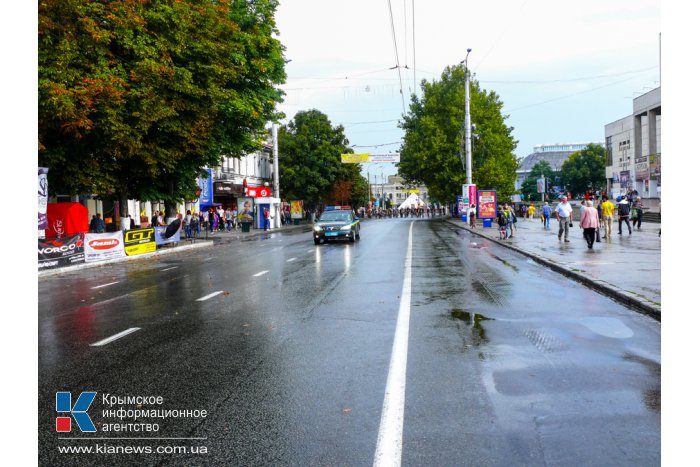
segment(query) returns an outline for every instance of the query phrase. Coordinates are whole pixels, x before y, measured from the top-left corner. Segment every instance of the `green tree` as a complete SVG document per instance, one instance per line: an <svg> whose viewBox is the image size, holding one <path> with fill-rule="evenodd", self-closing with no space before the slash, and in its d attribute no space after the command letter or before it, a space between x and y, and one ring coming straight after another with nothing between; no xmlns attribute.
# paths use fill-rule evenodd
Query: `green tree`
<svg viewBox="0 0 700 467"><path fill-rule="evenodd" d="M586 191L595 191L604 190L606 186L605 169L605 150L601 145L590 144L581 151L574 152L562 165L561 172L561 178L562 182L573 196L583 195Z"/></svg>
<svg viewBox="0 0 700 467"><path fill-rule="evenodd" d="M196 177L204 167L217 165L223 154L237 156L259 147L264 135L266 122L278 118L273 106L281 100L281 92L273 87L285 80L283 46L274 37L276 0L186 1L154 0L91 1L79 0L40 0L39 8L39 164L50 167L50 186L53 192L70 194L93 193L105 198L164 200L171 216L175 201L193 197Z"/></svg>
<svg viewBox="0 0 700 467"><path fill-rule="evenodd" d="M556 174L547 160L539 160L533 167L523 181L521 188L521 192L525 200L541 200L541 193L538 193L537 188L537 181L543 174L547 181L547 187L548 193L552 194L551 188L554 184Z"/></svg>
<svg viewBox="0 0 700 467"><path fill-rule="evenodd" d="M419 99L413 94L409 111L399 126L406 131L402 145L399 173L410 184L427 185L431 198L444 203L453 202L455 195L461 192L461 187L466 181L464 164L460 159L464 144L465 96L464 90L465 72L462 66L448 66L439 81L430 83L424 80L421 84L423 96ZM517 161L513 152L517 144L511 134L513 129L505 125L506 116L501 113L503 105L496 93L482 90L477 80L470 80L470 115L478 136L473 142L472 173L474 182L478 188L498 190L500 196L509 196L515 193L514 185L516 177Z"/></svg>
<svg viewBox="0 0 700 467"><path fill-rule="evenodd" d="M323 202L333 204L346 200L354 205L364 204L362 190L366 191L367 185L360 173L358 164L341 164L341 154L353 152L348 148L348 142L342 126L334 127L326 115L316 109L297 113L292 121L280 128L278 139L279 149L280 189L283 197L290 199L301 199L313 206Z"/></svg>

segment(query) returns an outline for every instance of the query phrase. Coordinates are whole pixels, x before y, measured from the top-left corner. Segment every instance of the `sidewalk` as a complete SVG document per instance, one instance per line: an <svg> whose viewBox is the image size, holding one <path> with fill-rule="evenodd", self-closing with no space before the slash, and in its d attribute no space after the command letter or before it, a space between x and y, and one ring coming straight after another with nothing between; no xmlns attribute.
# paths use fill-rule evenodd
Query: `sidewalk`
<svg viewBox="0 0 700 467"><path fill-rule="evenodd" d="M494 222L492 228L484 228L480 219L475 229L469 229L467 223L458 218L444 218L447 222L519 252L546 266L661 321L661 239L659 235L660 224L648 223L642 225L642 230L633 230L632 236L628 235L627 227L623 223L623 233L619 236L617 220L613 224L612 238L594 244L594 248L589 250L576 220L570 231L569 243L557 239L558 225L556 219L550 220L550 230L544 230L540 219L529 220L518 218L513 239L499 240L498 225Z"/></svg>

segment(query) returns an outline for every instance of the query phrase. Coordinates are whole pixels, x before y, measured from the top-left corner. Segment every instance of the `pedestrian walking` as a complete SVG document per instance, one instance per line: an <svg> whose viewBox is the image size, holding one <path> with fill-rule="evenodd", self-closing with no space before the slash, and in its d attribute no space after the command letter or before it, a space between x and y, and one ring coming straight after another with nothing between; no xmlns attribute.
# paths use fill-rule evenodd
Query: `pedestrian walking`
<svg viewBox="0 0 700 467"><path fill-rule="evenodd" d="M509 232L510 230L509 238L513 238L515 229L515 223L517 223L517 219L515 209L507 203L505 204L507 213L508 226Z"/></svg>
<svg viewBox="0 0 700 467"><path fill-rule="evenodd" d="M595 234L599 226L599 222L597 209L593 207L592 201L590 200L585 201L580 220L579 225L583 230L583 235L587 243L589 249L591 250L596 239Z"/></svg>
<svg viewBox="0 0 700 467"><path fill-rule="evenodd" d="M469 210L469 216L470 228L472 228L472 229L476 227L476 209L474 204L471 204Z"/></svg>
<svg viewBox="0 0 700 467"><path fill-rule="evenodd" d="M550 207L548 202L545 202L543 206L542 205L542 210L544 229L548 230L550 227L551 207Z"/></svg>
<svg viewBox="0 0 700 467"><path fill-rule="evenodd" d="M558 238L560 241L563 233L564 235L564 241L569 243L569 227L573 227L573 223L571 222L572 208L566 196L562 196L560 199L560 203L556 206L555 210L555 214L557 218L559 225Z"/></svg>
<svg viewBox="0 0 700 467"><path fill-rule="evenodd" d="M636 225L637 230L641 230L641 226L643 213L643 206L641 197L637 196L632 203L631 209L631 218L633 222L632 225L634 228Z"/></svg>
<svg viewBox="0 0 700 467"><path fill-rule="evenodd" d="M531 205L527 208L528 218L530 222L533 222L535 214L536 209L534 205L535 204L529 204Z"/></svg>
<svg viewBox="0 0 700 467"><path fill-rule="evenodd" d="M626 198L627 197L618 197L618 204L617 208L618 212L618 227L619 225L618 234L622 236L622 223L625 222L627 226L630 236L632 233L632 229L629 222L630 209L630 205Z"/></svg>
<svg viewBox="0 0 700 467"><path fill-rule="evenodd" d="M605 233L604 238L611 239L612 226L613 222L615 206L608 198L605 194L602 198L603 201L600 206L601 207L601 211Z"/></svg>
<svg viewBox="0 0 700 467"><path fill-rule="evenodd" d="M507 238L507 228L508 222L505 207L498 208L497 218L497 222L499 227L499 239L503 240Z"/></svg>

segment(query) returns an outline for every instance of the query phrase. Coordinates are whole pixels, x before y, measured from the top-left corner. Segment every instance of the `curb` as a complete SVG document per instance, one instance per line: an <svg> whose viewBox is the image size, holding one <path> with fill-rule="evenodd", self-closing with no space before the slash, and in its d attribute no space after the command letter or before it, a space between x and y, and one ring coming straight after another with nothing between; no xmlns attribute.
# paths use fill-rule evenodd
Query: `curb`
<svg viewBox="0 0 700 467"><path fill-rule="evenodd" d="M641 300L627 292L621 291L608 284L607 282L594 280L588 277L570 270L556 263L533 254L518 247L505 243L497 243L497 244L508 248L530 258L536 262L592 288L596 291L628 306L645 315L649 316L661 323L661 309L657 306ZM442 220L451 224L461 229L472 233L486 239L494 241L494 239L484 234L475 231L449 220Z"/></svg>

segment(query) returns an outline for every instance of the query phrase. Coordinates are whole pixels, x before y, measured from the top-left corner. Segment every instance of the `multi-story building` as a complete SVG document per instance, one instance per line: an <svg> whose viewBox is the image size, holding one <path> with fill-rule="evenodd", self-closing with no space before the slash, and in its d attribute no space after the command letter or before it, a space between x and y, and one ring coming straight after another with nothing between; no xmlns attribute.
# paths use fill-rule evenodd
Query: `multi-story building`
<svg viewBox="0 0 700 467"><path fill-rule="evenodd" d="M661 193L661 88L659 87L633 99L633 114L605 125L606 170L607 190L614 198L629 191L636 190L642 198L653 199L660 199Z"/></svg>
<svg viewBox="0 0 700 467"><path fill-rule="evenodd" d="M382 198L384 199L385 207L397 207L411 195L411 193L415 193L419 198L427 204L430 204L428 190L426 186L410 186L406 184L404 179L398 175L389 175L386 183L370 183L370 188L372 197L378 200L380 207Z"/></svg>

